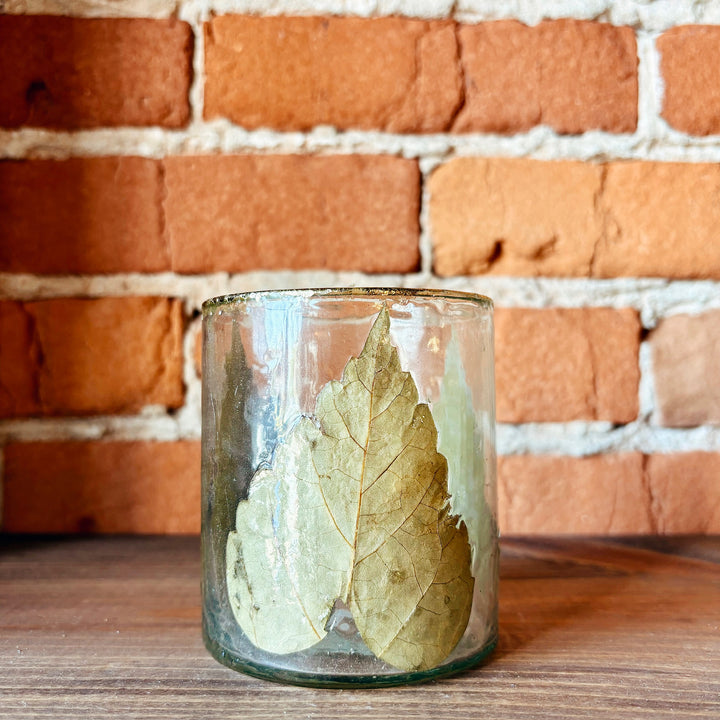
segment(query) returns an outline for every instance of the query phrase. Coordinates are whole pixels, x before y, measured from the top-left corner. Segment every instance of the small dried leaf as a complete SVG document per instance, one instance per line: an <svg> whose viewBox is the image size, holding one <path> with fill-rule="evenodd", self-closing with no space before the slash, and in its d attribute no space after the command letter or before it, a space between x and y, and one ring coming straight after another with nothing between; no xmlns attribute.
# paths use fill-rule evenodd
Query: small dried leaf
<svg viewBox="0 0 720 720"><path fill-rule="evenodd" d="M349 360L341 382L332 381L321 390L315 411L321 429L307 418L300 421L276 452L272 468L260 470L252 480L248 501L238 503L237 530L228 536L228 586L232 608L241 627L258 647L278 653L302 650L321 639L336 598L347 604L362 638L376 656L402 670L431 669L447 657L466 629L472 601L473 586L467 530L458 517L450 514L447 486L447 461L437 450L437 432L428 406L418 403L417 389L411 375L401 369L397 351L389 341L389 312L383 307L359 357Z"/></svg>
<svg viewBox="0 0 720 720"><path fill-rule="evenodd" d="M233 326L231 351L226 355L224 364L225 376L224 392L219 407L211 406L215 417L214 447L211 453L215 461L204 464L203 493L205 500L204 521L210 528L213 537L224 537L233 529L236 509L239 501L247 497L249 483L253 475L253 470L250 464L251 452L251 435L245 416L245 388L251 381L243 345L238 328ZM221 588L226 574L226 561L224 549L220 557L214 552L211 543L203 545L204 562L214 576L216 585Z"/></svg>
<svg viewBox="0 0 720 720"><path fill-rule="evenodd" d="M448 458L448 485L453 511L462 516L469 530L471 541L479 536L479 527L488 514L484 496L484 464L482 456L482 438L480 429L477 425L471 397L460 355L457 339L454 330L446 347L444 373L439 398L432 408L439 434L438 449Z"/></svg>
<svg viewBox="0 0 720 720"><path fill-rule="evenodd" d="M341 596L347 581L349 549L343 545L323 498L318 475L312 460L312 449L322 435L310 418L302 418L285 441L277 447L272 469L261 469L252 479L248 500L238 503L236 520L237 532L229 533L227 547L227 580L232 609L241 627L256 646L275 653L288 653L306 648L316 643L326 634L324 629L335 599Z"/></svg>
<svg viewBox="0 0 720 720"><path fill-rule="evenodd" d="M453 512L461 516L467 525L472 549L472 570L479 591L475 598L481 616L488 617L495 598L488 593L496 584L494 576L498 570L497 543L497 527L485 494L485 474L484 443L481 426L473 408L472 397L461 358L458 342L454 330L446 349L444 373L439 400L433 405L433 415L436 421L439 435L438 448L448 459L448 486L451 497L451 507Z"/></svg>

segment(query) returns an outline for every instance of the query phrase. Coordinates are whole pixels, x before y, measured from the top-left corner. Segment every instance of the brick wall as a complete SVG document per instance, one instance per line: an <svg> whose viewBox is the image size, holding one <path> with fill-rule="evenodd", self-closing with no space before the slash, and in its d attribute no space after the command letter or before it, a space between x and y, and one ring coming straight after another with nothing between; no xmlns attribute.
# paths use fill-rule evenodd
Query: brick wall
<svg viewBox="0 0 720 720"><path fill-rule="evenodd" d="M4 529L15 532L197 532L199 525L199 380L196 363L200 301L230 291L300 286L367 285L425 286L483 292L496 300L500 522L505 533L720 533L720 79L720 14L716 3L626 1L505 3L498 0L426 1L278 0L267 17L252 0L129 0L125 3L3 0L0 15L0 431Z"/></svg>

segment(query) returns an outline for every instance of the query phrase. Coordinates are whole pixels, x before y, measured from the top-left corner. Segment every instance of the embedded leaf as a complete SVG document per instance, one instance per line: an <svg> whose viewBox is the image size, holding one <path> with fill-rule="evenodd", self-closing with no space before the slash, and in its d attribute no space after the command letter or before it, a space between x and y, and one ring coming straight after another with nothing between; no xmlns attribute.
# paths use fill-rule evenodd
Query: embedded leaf
<svg viewBox="0 0 720 720"><path fill-rule="evenodd" d="M384 307L372 328L362 353L348 362L341 382L332 381L321 390L315 407L319 430L309 418L300 421L276 452L272 468L259 471L252 480L248 501L238 503L237 530L228 536L228 586L233 610L241 627L257 646L276 653L305 649L322 638L335 600L339 599L349 607L361 637L376 656L402 670L419 670L434 667L449 655L466 629L472 601L473 587L467 529L457 516L450 515L446 460L437 450L437 432L428 405L418 403L418 391L410 374L401 370L397 349L389 342L389 313Z"/></svg>
<svg viewBox="0 0 720 720"><path fill-rule="evenodd" d="M205 499L204 522L209 526L212 537L223 538L233 529L236 509L238 501L247 497L249 483L254 473L250 463L251 433L245 416L246 406L246 386L252 381L238 327L234 324L232 332L231 349L224 360L224 392L219 407L212 406L215 417L214 447L209 455L213 460L203 464L204 482L203 495ZM203 545L204 561L214 576L216 585L221 588L227 571L224 544L216 553L211 542Z"/></svg>
<svg viewBox="0 0 720 720"><path fill-rule="evenodd" d="M246 417L246 388L251 382L251 371L248 365L244 347L237 324L233 324L231 348L225 359L225 390L219 411L219 417L217 422L216 443L217 476L223 480L219 484L231 486L238 497L233 504L233 511L238 499L246 499L252 472L250 465L250 443L252 435ZM223 506L223 515L227 512Z"/></svg>
<svg viewBox="0 0 720 720"><path fill-rule="evenodd" d="M330 382L319 394L316 411L323 433L314 454L327 504L352 551L352 569L345 598L363 640L378 657L401 669L424 669L435 666L450 653L464 631L469 615L473 586L470 570L470 552L465 525L449 513L446 459L436 451L437 434L429 407L418 403L418 391L410 374L402 371L398 355L389 338L389 313L383 308L358 359L349 360L341 382Z"/></svg>
<svg viewBox="0 0 720 720"><path fill-rule="evenodd" d="M483 435L473 407L471 394L454 329L446 349L444 374L439 399L433 406L433 415L436 421L439 435L438 448L448 459L448 483L452 511L462 517L467 525L472 553L472 569L479 592L475 594L480 616L487 617L495 598L489 596L488 589L496 587L493 576L497 571L498 559L496 545L497 527L485 494L485 464Z"/></svg>
<svg viewBox="0 0 720 720"><path fill-rule="evenodd" d="M339 535L324 501L318 475L312 460L312 449L322 435L311 419L301 418L285 442L278 446L272 468L258 471L251 482L248 500L238 503L236 520L237 532L229 533L227 547L227 582L231 606L238 622L248 637L256 646L274 653L288 653L309 647L324 637L326 624L334 601L340 596L345 586L350 555L349 550L339 539Z"/></svg>

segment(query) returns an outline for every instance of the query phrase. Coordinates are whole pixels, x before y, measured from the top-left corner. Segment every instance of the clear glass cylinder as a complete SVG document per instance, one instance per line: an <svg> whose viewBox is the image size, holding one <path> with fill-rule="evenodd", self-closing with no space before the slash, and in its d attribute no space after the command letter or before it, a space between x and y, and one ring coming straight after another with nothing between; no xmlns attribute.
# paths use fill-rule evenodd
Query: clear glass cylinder
<svg viewBox="0 0 720 720"><path fill-rule="evenodd" d="M211 299L203 305L203 398L202 471L203 629L206 646L219 661L235 669L271 680L327 687L384 686L426 680L470 667L488 655L496 644L498 567L492 302L483 296L445 291L386 289L328 289L254 292Z"/></svg>

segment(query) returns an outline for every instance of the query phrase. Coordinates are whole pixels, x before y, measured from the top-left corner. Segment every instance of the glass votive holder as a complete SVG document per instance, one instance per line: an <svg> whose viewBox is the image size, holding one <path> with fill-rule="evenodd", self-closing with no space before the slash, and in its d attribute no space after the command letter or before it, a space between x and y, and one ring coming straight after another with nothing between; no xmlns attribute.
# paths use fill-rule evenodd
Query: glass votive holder
<svg viewBox="0 0 720 720"><path fill-rule="evenodd" d="M492 301L479 295L445 291L392 289L325 289L251 292L208 300L203 306L202 546L203 550L203 630L206 646L215 658L234 669L271 680L326 687L386 686L425 680L467 669L488 655L496 645L498 564Z"/></svg>

